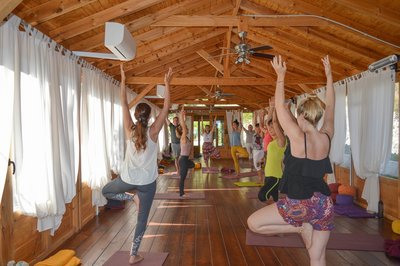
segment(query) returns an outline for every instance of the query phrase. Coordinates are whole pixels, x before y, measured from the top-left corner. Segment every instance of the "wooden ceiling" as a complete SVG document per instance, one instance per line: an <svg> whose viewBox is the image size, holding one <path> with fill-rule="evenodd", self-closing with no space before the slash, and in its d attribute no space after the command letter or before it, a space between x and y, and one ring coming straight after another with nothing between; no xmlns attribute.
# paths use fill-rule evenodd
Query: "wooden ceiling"
<svg viewBox="0 0 400 266"><path fill-rule="evenodd" d="M229 50L222 47L231 47L240 42L238 31L245 30L248 34L247 38L252 47L267 45L274 47L267 53L283 55L288 64L287 83L287 97L298 95L324 85L324 73L320 58L326 54L330 55L333 70L334 80L339 80L366 70L369 64L392 54L400 54L400 0L190 0L22 0L4 0L15 7L14 13L68 49L74 51L109 52L104 46L104 25L108 20L125 24L137 42L137 55L135 59L124 64L130 88L139 93L146 89L149 95L155 95L155 89L150 89L151 85L163 82L163 74L169 67L173 67L175 73L171 93L173 103L199 104L234 103L251 110L266 106L268 99L274 92L275 73L267 59L252 57L249 65L235 65L236 55L219 56ZM114 78L119 79L119 61L84 58ZM220 101L210 96L218 89L235 95ZM161 107L162 99L149 99Z"/></svg>

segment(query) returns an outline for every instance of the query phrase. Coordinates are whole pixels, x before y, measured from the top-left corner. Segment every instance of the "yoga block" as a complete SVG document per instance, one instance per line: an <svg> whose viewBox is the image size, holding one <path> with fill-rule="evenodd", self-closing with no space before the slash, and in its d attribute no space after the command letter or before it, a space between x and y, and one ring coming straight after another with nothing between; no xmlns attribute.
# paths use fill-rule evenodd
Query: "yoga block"
<svg viewBox="0 0 400 266"><path fill-rule="evenodd" d="M392 231L397 234L400 234L400 220L394 220L392 223Z"/></svg>
<svg viewBox="0 0 400 266"><path fill-rule="evenodd" d="M338 189L341 184L339 183L332 183L328 185L331 192L334 193L338 193Z"/></svg>
<svg viewBox="0 0 400 266"><path fill-rule="evenodd" d="M336 197L336 204L339 205L352 205L353 203L353 196L349 195L342 194L338 194Z"/></svg>
<svg viewBox="0 0 400 266"><path fill-rule="evenodd" d="M349 195L353 196L354 198L356 195L356 189L354 187L347 185L340 185L338 188L338 194Z"/></svg>
<svg viewBox="0 0 400 266"><path fill-rule="evenodd" d="M197 169L201 169L201 163L195 163L195 164L194 168Z"/></svg>

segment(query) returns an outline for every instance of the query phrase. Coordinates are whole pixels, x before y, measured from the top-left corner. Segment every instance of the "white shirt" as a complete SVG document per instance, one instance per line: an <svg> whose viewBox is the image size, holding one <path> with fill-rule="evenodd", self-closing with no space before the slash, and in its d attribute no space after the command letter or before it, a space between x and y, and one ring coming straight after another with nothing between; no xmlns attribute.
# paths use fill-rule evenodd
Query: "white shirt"
<svg viewBox="0 0 400 266"><path fill-rule="evenodd" d="M136 149L135 144L131 139L126 140L127 145L124 163L123 163L120 176L123 181L129 184L136 185L146 185L151 183L155 181L158 175L157 158L157 152L158 143L151 140L149 132L151 130L147 130L147 136L146 151L141 150L139 153Z"/></svg>
<svg viewBox="0 0 400 266"><path fill-rule="evenodd" d="M210 131L210 133L203 133L203 141L206 142L213 142L213 135Z"/></svg>

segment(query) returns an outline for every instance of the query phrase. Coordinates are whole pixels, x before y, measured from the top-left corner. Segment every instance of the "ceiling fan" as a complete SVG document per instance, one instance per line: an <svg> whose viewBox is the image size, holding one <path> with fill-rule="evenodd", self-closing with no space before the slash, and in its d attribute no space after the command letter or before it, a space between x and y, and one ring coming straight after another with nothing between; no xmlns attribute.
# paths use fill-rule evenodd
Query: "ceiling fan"
<svg viewBox="0 0 400 266"><path fill-rule="evenodd" d="M237 56L236 61L235 59L235 64L246 63L244 64L249 64L250 62L250 58L251 56L267 58L272 60L275 56L270 54L260 53L259 51L269 50L273 47L266 45L252 48L250 44L248 42L246 38L247 36L247 32L243 31L242 31L238 33L238 34L240 38L240 43L236 44L234 48L230 50L234 53L229 53L232 54L236 54ZM228 55L230 54L225 54Z"/></svg>
<svg viewBox="0 0 400 266"><path fill-rule="evenodd" d="M231 97L235 95L236 94L228 93L224 93L220 88L216 88L216 89L213 95L211 95L211 98L215 98L217 100L221 100L227 97Z"/></svg>

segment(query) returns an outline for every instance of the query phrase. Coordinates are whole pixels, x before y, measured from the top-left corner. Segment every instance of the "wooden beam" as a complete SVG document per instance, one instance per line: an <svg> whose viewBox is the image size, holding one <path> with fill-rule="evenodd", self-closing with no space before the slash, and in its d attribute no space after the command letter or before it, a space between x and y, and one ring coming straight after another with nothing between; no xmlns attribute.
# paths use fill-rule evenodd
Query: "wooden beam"
<svg viewBox="0 0 400 266"><path fill-rule="evenodd" d="M144 96L146 96L149 91L154 88L155 84L153 83L154 84L150 84L135 97L129 104L129 109L136 105L138 102L144 98Z"/></svg>
<svg viewBox="0 0 400 266"><path fill-rule="evenodd" d="M223 86L229 85L233 86L250 85L275 85L276 80L271 78L259 78L237 77L226 78L208 77L189 77L183 78L173 77L175 78L171 81L171 85L190 85L194 86L201 85L219 85ZM126 83L129 84L163 84L163 77L135 77L128 77ZM296 85L300 83L305 84L324 84L325 82L324 78L305 78L303 79L289 79L285 81L285 84L296 84Z"/></svg>
<svg viewBox="0 0 400 266"><path fill-rule="evenodd" d="M140 17L126 24L126 26L130 32L134 33L133 36L138 45L139 46L151 41L165 37L172 33L182 29L180 27L162 28L156 28L146 31L140 33L136 32L151 25L153 23L176 13L188 12L198 9L198 5L204 5L204 1L200 1L186 0L188 1L182 2L148 15ZM83 50L87 51L103 45L104 41L104 31L86 39L81 39L77 41L72 39L65 42L66 47L69 47L70 50ZM215 14L223 14L233 7L226 3L222 3L212 7L211 13ZM198 15L201 15L209 11L207 8L207 11L203 10L194 13Z"/></svg>
<svg viewBox="0 0 400 266"><path fill-rule="evenodd" d="M209 90L206 88L202 86L196 86L206 93L207 96L213 96L213 93Z"/></svg>
<svg viewBox="0 0 400 266"><path fill-rule="evenodd" d="M23 1L21 0L4 0L0 1L0 21L2 21Z"/></svg>
<svg viewBox="0 0 400 266"><path fill-rule="evenodd" d="M29 9L24 10L18 13L17 15L27 22L33 26L37 26L36 25L60 16L73 11L80 8L97 1L98 0L88 0L84 1L80 0L54 0L52 1L48 1L42 4Z"/></svg>
<svg viewBox="0 0 400 266"><path fill-rule="evenodd" d="M142 10L156 4L162 2L162 0L149 0L145 1L139 0L129 0L85 17L79 20L76 20L70 24L64 25L49 32L49 36L57 42L61 42L62 41L93 29L103 25L106 21L111 21L119 17L128 15Z"/></svg>
<svg viewBox="0 0 400 266"><path fill-rule="evenodd" d="M231 25L228 29L226 36L226 48L224 52L225 57L223 63L225 64L223 65L224 73L223 72L224 77L230 77L230 72L231 72L229 63L230 61L230 55L228 55L230 51L231 43L231 39L232 31L233 27ZM236 4L234 9L232 13L232 16L236 16L241 5L241 0L236 0Z"/></svg>
<svg viewBox="0 0 400 266"><path fill-rule="evenodd" d="M225 15L216 16L210 15L205 16L189 15L175 15L151 25L154 27L222 27L238 27L242 23L247 23L248 26L259 27L274 27L291 26L295 27L314 26L319 26L329 25L330 23L322 19L314 17L287 17L283 16L269 17L245 17Z"/></svg>
<svg viewBox="0 0 400 266"><path fill-rule="evenodd" d="M298 84L298 86L303 90L301 91L307 92L305 93L311 92L314 90L312 89L308 86L305 84Z"/></svg>
<svg viewBox="0 0 400 266"><path fill-rule="evenodd" d="M202 49L198 51L197 52L198 56L199 55L215 68L218 71L222 74L224 74L223 65L217 61L209 54L204 50Z"/></svg>

